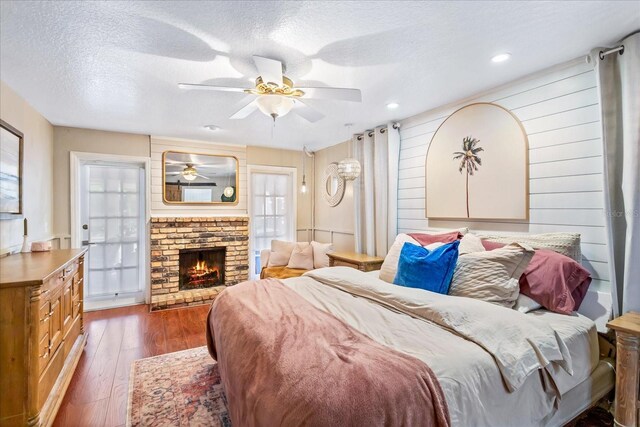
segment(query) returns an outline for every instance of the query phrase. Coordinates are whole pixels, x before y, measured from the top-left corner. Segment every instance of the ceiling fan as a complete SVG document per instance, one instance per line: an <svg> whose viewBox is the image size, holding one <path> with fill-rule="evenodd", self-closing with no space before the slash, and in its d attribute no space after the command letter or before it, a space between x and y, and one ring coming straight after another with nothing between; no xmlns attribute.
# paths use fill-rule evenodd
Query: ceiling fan
<svg viewBox="0 0 640 427"><path fill-rule="evenodd" d="M322 119L324 115L303 102L307 99L329 99L353 102L361 102L361 93L360 89L325 87L296 87L291 79L283 75L283 63L277 60L256 56L252 56L259 74L255 81L255 87L247 88L220 86L200 84L178 83L179 87L185 89L207 90L244 93L257 96L230 117L232 119L244 119L258 109L266 115L272 117L274 121L292 111L310 122L315 122Z"/></svg>
<svg viewBox="0 0 640 427"><path fill-rule="evenodd" d="M210 178L206 176L199 174L197 170L192 163L185 163L185 168L181 170L183 171L166 172L166 175L181 175L188 181L192 181L199 177L205 179L210 180ZM171 164L181 164L178 162L171 162ZM208 167L205 165L198 165L198 167Z"/></svg>

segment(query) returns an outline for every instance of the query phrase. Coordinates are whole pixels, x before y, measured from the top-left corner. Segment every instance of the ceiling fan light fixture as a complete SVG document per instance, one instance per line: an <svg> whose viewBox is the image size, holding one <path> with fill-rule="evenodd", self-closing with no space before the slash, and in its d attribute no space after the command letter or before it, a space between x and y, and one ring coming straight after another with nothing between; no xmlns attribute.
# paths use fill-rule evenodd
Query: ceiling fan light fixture
<svg viewBox="0 0 640 427"><path fill-rule="evenodd" d="M193 166L189 165L187 165L187 167L183 169L182 174L183 178L188 181L192 181L196 179L197 177L197 171Z"/></svg>
<svg viewBox="0 0 640 427"><path fill-rule="evenodd" d="M338 163L338 175L347 181L352 181L359 177L361 170L361 166L358 160L354 158L345 158Z"/></svg>
<svg viewBox="0 0 640 427"><path fill-rule="evenodd" d="M266 115L275 118L282 117L290 112L294 105L294 100L288 97L279 95L261 95L257 98L256 102L260 111Z"/></svg>

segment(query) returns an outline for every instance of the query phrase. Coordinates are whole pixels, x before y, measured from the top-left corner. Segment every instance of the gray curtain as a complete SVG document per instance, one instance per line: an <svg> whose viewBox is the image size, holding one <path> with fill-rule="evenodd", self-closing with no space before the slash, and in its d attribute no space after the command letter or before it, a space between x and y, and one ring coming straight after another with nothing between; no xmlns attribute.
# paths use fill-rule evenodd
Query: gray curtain
<svg viewBox="0 0 640 427"><path fill-rule="evenodd" d="M388 126L378 127L372 131L368 131L361 135L354 136L353 140L355 157L361 164L361 176L354 182L355 228L355 246L356 252L365 253L369 255L385 256L397 233L397 181L400 141L398 129L393 129L393 124L389 122Z"/></svg>
<svg viewBox="0 0 640 427"><path fill-rule="evenodd" d="M640 311L640 101L640 32L636 32L620 41L624 48L623 54L613 53L600 60L600 52L607 49L594 49L590 57L595 61L600 95L604 149L605 209L607 232L609 248L612 295L614 303L613 312L615 316L631 311Z"/></svg>

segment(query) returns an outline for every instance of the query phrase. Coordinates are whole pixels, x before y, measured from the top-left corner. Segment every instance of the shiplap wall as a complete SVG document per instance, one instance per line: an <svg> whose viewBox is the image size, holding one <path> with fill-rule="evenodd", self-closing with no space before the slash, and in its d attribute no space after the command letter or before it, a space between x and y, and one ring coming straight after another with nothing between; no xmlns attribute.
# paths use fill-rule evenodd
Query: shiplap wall
<svg viewBox="0 0 640 427"><path fill-rule="evenodd" d="M399 166L398 221L398 233L433 229L467 226L473 230L532 233L557 232L580 232L582 240L583 265L591 272L593 279L588 298L584 305L585 314L598 319L600 328L608 314L601 311L610 306L609 259L606 240L603 186L603 149L596 78L593 65L575 61L570 64L503 87L457 104L434 110L401 121L401 148ZM425 158L430 141L440 124L457 109L472 102L492 102L511 110L523 124L529 140L530 218L529 222L507 221L502 222L455 220L430 220L425 218Z"/></svg>
<svg viewBox="0 0 640 427"><path fill-rule="evenodd" d="M247 216L247 182L246 159L246 146L218 144L206 142L151 137L151 216ZM162 170L162 154L166 151L179 151L197 153L235 156L239 163L239 178L238 201L237 205L201 205L187 204L183 205L167 204L163 203Z"/></svg>

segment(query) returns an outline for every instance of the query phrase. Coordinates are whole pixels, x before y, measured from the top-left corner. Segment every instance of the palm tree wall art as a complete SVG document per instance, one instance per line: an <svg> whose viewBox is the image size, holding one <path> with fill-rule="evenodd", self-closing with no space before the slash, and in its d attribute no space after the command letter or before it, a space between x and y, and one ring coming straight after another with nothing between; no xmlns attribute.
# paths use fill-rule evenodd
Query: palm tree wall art
<svg viewBox="0 0 640 427"><path fill-rule="evenodd" d="M424 167L424 216L430 226L430 220L447 221L491 220L529 220L529 183L528 138L522 123L511 111L497 104L478 102L460 107L443 120L427 142ZM414 166L417 162L412 155L406 163L412 170L403 175L407 181L406 198L420 198L422 189L416 186ZM418 152L421 148L411 140L407 146L407 153ZM407 226L414 227L417 223L415 215L407 219ZM428 121L422 129L427 130L433 121ZM445 227L457 225L453 223L441 223ZM422 136L410 134L407 138L417 138ZM538 182L542 187L547 182Z"/></svg>
<svg viewBox="0 0 640 427"><path fill-rule="evenodd" d="M459 171L461 174L465 169L466 175L466 208L467 218L470 218L469 201L469 176L474 176L474 171L478 171L480 166L482 165L481 159L477 154L485 150L477 144L481 141L469 136L463 138L462 147L462 151L457 151L453 153L454 155L453 160L460 160Z"/></svg>

